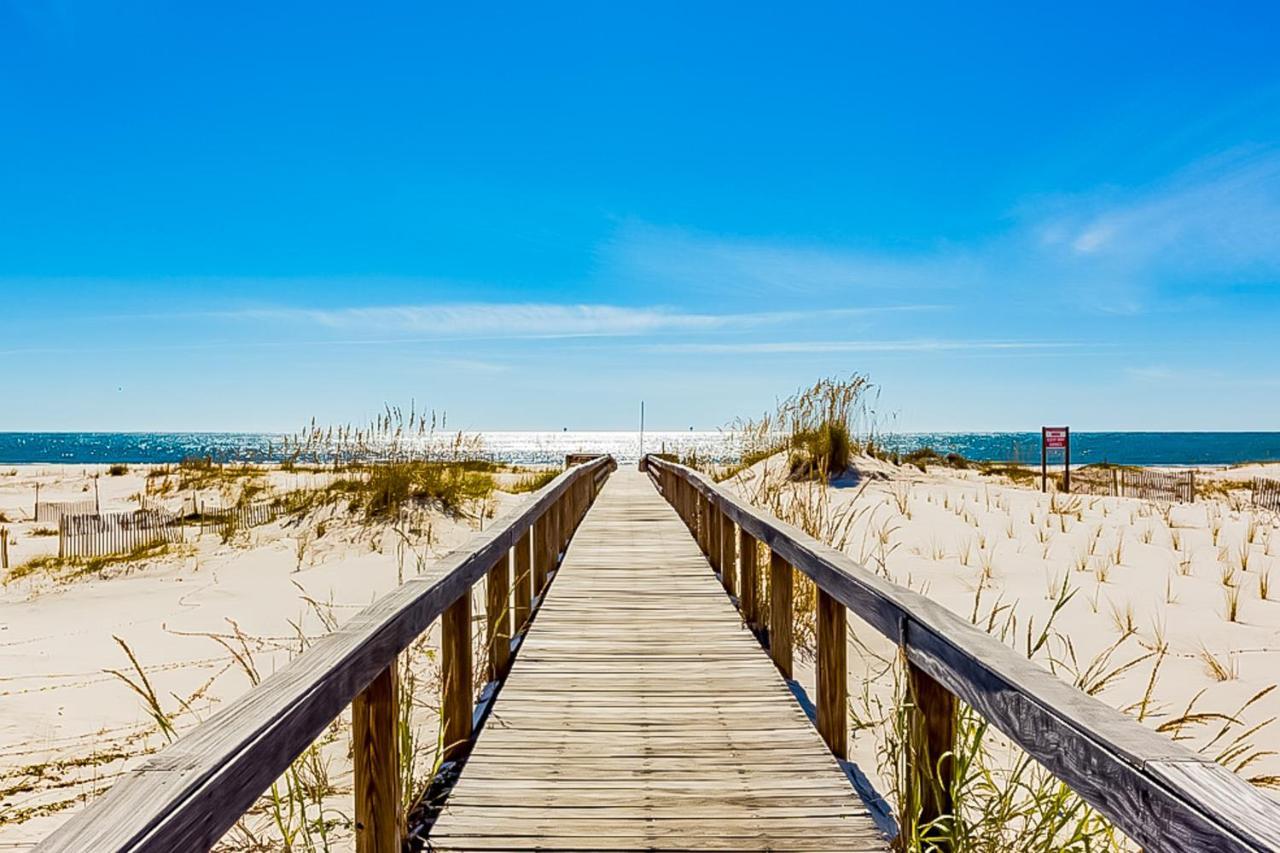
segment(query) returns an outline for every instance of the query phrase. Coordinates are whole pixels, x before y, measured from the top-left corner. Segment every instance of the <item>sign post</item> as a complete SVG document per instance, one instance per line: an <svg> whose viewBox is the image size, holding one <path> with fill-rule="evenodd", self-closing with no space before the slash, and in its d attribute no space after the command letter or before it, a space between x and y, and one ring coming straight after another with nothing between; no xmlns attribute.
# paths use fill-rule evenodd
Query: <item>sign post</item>
<svg viewBox="0 0 1280 853"><path fill-rule="evenodd" d="M1053 450L1059 450L1063 451L1064 467L1063 491L1070 493L1070 472L1069 427L1042 427L1041 465L1042 469L1042 492L1047 492L1047 473L1048 451Z"/></svg>

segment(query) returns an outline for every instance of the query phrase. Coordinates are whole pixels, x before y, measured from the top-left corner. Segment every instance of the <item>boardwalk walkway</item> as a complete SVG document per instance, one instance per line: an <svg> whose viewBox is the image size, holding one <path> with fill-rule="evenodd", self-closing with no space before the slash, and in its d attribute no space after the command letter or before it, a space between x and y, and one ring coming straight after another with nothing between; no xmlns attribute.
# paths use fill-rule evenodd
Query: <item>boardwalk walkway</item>
<svg viewBox="0 0 1280 853"><path fill-rule="evenodd" d="M869 814L769 659L749 633L686 528L644 475L623 469L611 478L578 530L463 773L429 839L432 850L887 850Z"/></svg>

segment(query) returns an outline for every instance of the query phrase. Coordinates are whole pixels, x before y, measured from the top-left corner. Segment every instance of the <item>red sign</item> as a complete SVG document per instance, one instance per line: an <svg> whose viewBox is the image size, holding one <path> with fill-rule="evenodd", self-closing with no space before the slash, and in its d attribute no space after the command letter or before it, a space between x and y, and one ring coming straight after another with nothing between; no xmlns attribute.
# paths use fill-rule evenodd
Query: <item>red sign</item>
<svg viewBox="0 0 1280 853"><path fill-rule="evenodd" d="M1068 441L1068 432L1067 428L1044 428L1043 433L1044 449L1057 450L1066 450Z"/></svg>

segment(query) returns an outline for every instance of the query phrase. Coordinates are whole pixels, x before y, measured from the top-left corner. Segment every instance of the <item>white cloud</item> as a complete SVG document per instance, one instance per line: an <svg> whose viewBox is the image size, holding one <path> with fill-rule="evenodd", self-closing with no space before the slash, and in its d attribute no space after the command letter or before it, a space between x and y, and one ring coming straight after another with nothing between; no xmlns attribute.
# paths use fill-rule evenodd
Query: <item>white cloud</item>
<svg viewBox="0 0 1280 853"><path fill-rule="evenodd" d="M944 339L908 339L900 340L746 342L742 343L681 343L650 346L653 351L722 354L756 354L909 352L919 353L953 351L1013 351L1071 349L1087 346L1076 342L1049 341L956 340Z"/></svg>
<svg viewBox="0 0 1280 853"><path fill-rule="evenodd" d="M744 313L697 313L662 307L632 307L602 304L490 303L448 304L354 307L337 309L261 308L220 313L216 316L232 319L303 323L344 330L376 330L380 332L432 333L444 338L477 337L524 338L592 336L630 336L669 333L691 333L724 330L741 330L806 322L821 319L832 320L885 312L920 310L930 306L895 306Z"/></svg>

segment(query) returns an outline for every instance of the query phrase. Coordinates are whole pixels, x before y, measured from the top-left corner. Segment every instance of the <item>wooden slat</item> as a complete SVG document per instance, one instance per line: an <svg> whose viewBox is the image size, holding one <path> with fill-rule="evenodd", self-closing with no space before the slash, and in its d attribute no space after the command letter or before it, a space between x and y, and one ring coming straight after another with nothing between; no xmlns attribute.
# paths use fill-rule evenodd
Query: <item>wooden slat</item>
<svg viewBox="0 0 1280 853"><path fill-rule="evenodd" d="M357 697L352 706L353 773L355 800L355 832L357 853L400 853L404 828L401 804L401 779L398 731L399 671L394 661Z"/></svg>
<svg viewBox="0 0 1280 853"><path fill-rule="evenodd" d="M818 729L831 751L839 758L848 758L847 661L846 611L843 605L819 589L817 597L817 620L816 703Z"/></svg>
<svg viewBox="0 0 1280 853"><path fill-rule="evenodd" d="M1064 682L947 609L864 568L844 554L740 500L699 473L679 465L649 457L655 471L670 470L687 480L699 495L715 498L735 522L876 630L902 647L911 663L978 712L1148 851L1218 850L1229 851L1280 850L1280 805L1235 775Z"/></svg>
<svg viewBox="0 0 1280 853"><path fill-rule="evenodd" d="M580 526L461 775L427 841L431 850L888 850L865 807L770 661L744 626L682 522L638 473L624 471L612 477Z"/></svg>
<svg viewBox="0 0 1280 853"><path fill-rule="evenodd" d="M510 654L511 626L510 595L510 554L503 554L486 576L486 646L487 650L486 681L495 681L505 674Z"/></svg>
<svg viewBox="0 0 1280 853"><path fill-rule="evenodd" d="M471 595L467 591L446 609L441 620L441 670L442 676L441 717L443 756L445 761L457 759L465 752L472 734L473 706L473 683L471 633Z"/></svg>
<svg viewBox="0 0 1280 853"><path fill-rule="evenodd" d="M792 567L777 552L771 552L769 590L770 611L769 640L770 652L774 662L784 677L790 679L792 675L792 640L794 580Z"/></svg>

